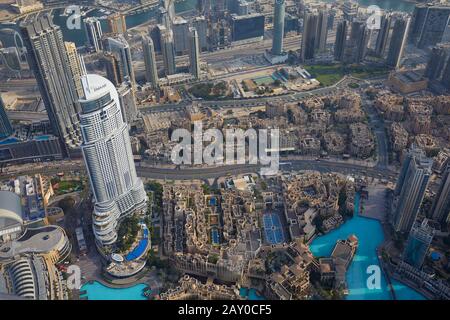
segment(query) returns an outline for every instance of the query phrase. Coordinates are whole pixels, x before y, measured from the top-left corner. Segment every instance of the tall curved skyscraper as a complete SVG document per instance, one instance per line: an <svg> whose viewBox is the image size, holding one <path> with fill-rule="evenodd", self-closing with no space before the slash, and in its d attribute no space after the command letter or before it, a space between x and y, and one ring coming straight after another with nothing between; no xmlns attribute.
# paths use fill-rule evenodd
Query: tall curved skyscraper
<svg viewBox="0 0 450 320"><path fill-rule="evenodd" d="M284 24L285 22L285 0L275 0L274 19L274 30L272 48L272 55L281 55L283 51Z"/></svg>
<svg viewBox="0 0 450 320"><path fill-rule="evenodd" d="M82 111L80 115L80 124L83 142L81 147L95 200L95 205L93 215L93 230L98 243L104 246L112 245L117 239L117 225L119 219L136 211L145 208L147 198L142 181L137 177L127 125L123 120L118 94L113 84L108 80L100 76L90 74L82 76L84 96L80 101Z"/></svg>

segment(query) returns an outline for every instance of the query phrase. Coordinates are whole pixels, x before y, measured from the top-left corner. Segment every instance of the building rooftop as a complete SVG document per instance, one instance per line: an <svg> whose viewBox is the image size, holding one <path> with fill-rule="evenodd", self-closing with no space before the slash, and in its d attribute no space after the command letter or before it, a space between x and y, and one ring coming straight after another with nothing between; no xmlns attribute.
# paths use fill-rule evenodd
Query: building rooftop
<svg viewBox="0 0 450 320"><path fill-rule="evenodd" d="M396 75L398 79L405 83L412 83L417 82L423 80L423 76L413 71L405 71L407 72L399 73Z"/></svg>
<svg viewBox="0 0 450 320"><path fill-rule="evenodd" d="M11 226L19 224L23 224L23 210L21 204L20 197L14 193L9 191L0 191L0 230Z"/></svg>
<svg viewBox="0 0 450 320"><path fill-rule="evenodd" d="M0 246L0 260L8 260L14 258L15 256L27 253L35 253L39 254L43 253L47 253L54 250L62 251L68 240L63 229L57 226L47 226L42 228L28 229L22 237L11 242L8 242Z"/></svg>

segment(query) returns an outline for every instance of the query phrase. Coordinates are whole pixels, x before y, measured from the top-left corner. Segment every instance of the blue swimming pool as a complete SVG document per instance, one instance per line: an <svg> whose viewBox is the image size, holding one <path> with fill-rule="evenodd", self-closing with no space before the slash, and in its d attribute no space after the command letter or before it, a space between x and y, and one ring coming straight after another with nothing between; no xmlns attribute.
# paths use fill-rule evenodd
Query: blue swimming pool
<svg viewBox="0 0 450 320"><path fill-rule="evenodd" d="M145 228L144 231L144 235L142 240L140 240L139 244L129 253L125 256L125 260L130 261L140 258L145 251L148 245L149 240L148 239L149 232L147 228Z"/></svg>
<svg viewBox="0 0 450 320"><path fill-rule="evenodd" d="M10 137L10 138L5 139L1 141L0 140L0 145L5 145L15 143L20 141L20 140L14 137Z"/></svg>
<svg viewBox="0 0 450 320"><path fill-rule="evenodd" d="M50 139L52 137L49 135L40 135L42 136L38 136L34 137L35 140L40 141L46 141Z"/></svg>
<svg viewBox="0 0 450 320"><path fill-rule="evenodd" d="M256 290L252 288L250 289L243 287L241 287L239 291L241 297L247 298L247 300L264 300L266 299L262 296L258 295L257 291Z"/></svg>
<svg viewBox="0 0 450 320"><path fill-rule="evenodd" d="M212 242L215 246L216 245L220 244L219 232L218 231L216 228L213 228L211 231Z"/></svg>
<svg viewBox="0 0 450 320"><path fill-rule="evenodd" d="M389 300L392 299L384 273L381 279L381 289L368 289L366 285L368 276L367 271L368 266L373 265L379 265L376 249L384 240L384 236L381 224L376 220L359 216L359 211L360 197L358 193L355 197L355 208L354 217L338 228L325 235L317 237L311 244L310 248L315 257L330 256L337 240L341 239L345 239L354 234L358 237L359 243L357 251L353 260L346 274L349 293L346 298L349 300ZM402 300L421 300L425 299L424 297L412 289L399 282L393 280L392 282L397 299Z"/></svg>
<svg viewBox="0 0 450 320"><path fill-rule="evenodd" d="M88 300L148 300L143 294L143 290L148 286L142 283L131 287L125 288L111 288L104 285L99 282L95 281L91 283L87 283L81 287L80 291L86 290L88 292L84 295L81 295L80 298L87 297Z"/></svg>

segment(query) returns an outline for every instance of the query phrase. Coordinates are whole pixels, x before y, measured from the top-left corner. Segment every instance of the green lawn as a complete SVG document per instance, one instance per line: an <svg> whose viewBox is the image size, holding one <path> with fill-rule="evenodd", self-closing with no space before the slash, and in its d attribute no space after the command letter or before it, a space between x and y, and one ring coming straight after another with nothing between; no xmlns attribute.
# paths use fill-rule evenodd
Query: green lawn
<svg viewBox="0 0 450 320"><path fill-rule="evenodd" d="M346 66L346 73L350 74L355 77L362 79L363 79L380 76L382 75L386 75L389 73L389 69L387 67L375 66L350 65L352 66Z"/></svg>
<svg viewBox="0 0 450 320"><path fill-rule="evenodd" d="M265 85L270 85L274 83L275 82L273 78L270 76L261 76L263 77L254 78L253 80L258 86Z"/></svg>
<svg viewBox="0 0 450 320"><path fill-rule="evenodd" d="M82 185L83 186L81 181L61 181L60 183L59 181L58 192L63 193L76 191L80 191L82 189Z"/></svg>
<svg viewBox="0 0 450 320"><path fill-rule="evenodd" d="M344 77L344 72L342 67L339 63L335 65L317 65L305 66L305 69L315 78L321 83L321 85L326 87L334 84Z"/></svg>
<svg viewBox="0 0 450 320"><path fill-rule="evenodd" d="M321 83L321 85L326 87L334 84L344 77L344 75L351 75L360 79L364 79L377 76L386 75L388 74L388 69L384 67L380 67L360 66L356 65L344 66L340 64L334 64L332 65L312 65L304 67L309 73Z"/></svg>

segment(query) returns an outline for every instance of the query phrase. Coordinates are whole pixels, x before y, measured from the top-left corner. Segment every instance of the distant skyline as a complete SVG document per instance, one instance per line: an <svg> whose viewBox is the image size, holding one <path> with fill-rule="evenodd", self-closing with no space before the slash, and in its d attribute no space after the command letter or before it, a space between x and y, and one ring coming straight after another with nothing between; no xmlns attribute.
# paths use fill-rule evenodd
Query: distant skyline
<svg viewBox="0 0 450 320"><path fill-rule="evenodd" d="M367 7L371 5L378 5L380 8L388 10L394 10L399 11L412 12L416 3L412 2L413 1L401 0L355 0L362 6ZM335 0L319 0L319 1L331 3L337 1Z"/></svg>

